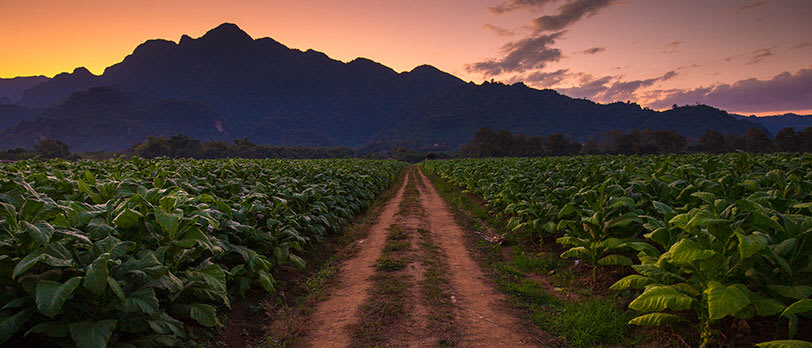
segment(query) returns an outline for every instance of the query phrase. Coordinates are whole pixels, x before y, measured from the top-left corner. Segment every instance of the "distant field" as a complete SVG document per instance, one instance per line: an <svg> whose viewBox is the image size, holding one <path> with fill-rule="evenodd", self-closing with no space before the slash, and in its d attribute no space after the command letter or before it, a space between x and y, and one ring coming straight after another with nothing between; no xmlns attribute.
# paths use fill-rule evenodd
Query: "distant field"
<svg viewBox="0 0 812 348"><path fill-rule="evenodd" d="M783 338L794 336L803 317L812 314L812 159L809 154L777 154L759 155L737 153L725 155L606 156L443 160L423 163L426 169L486 200L492 213L508 219L508 229L517 235L513 240L536 243L552 238L564 248L561 257L576 259L591 266L594 281L602 269L612 266L631 266L634 273L616 280L610 289L631 293L633 299L628 306L636 313L629 323L642 326L656 326L687 322L698 330L699 344L707 347L717 338L721 326L731 326L731 318L746 319L769 317L776 322L781 331L757 333L757 337ZM809 347L809 343L793 342L799 347Z"/></svg>
<svg viewBox="0 0 812 348"><path fill-rule="evenodd" d="M0 304L0 342L23 342L27 345L95 347L116 346L173 346L185 335L184 323L209 327L219 326L218 316L230 307L230 299L256 287L275 293L274 273L283 265L301 265L304 261L297 255L346 225L379 194L393 184L397 173L407 166L402 162L369 160L132 160L128 161L74 162L59 160L44 162L28 161L0 164Z"/></svg>

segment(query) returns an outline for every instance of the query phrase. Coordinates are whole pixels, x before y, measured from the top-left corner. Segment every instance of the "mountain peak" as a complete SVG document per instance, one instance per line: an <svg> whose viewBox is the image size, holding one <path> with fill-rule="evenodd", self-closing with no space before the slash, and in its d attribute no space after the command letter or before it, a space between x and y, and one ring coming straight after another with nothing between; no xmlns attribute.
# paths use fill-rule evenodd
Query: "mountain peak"
<svg viewBox="0 0 812 348"><path fill-rule="evenodd" d="M213 29L209 30L206 34L201 37L201 39L209 40L238 42L241 41L253 41L253 38L241 29L236 24L230 23L223 23Z"/></svg>
<svg viewBox="0 0 812 348"><path fill-rule="evenodd" d="M87 68L83 67L79 67L75 68L72 74L72 75L79 76L94 76Z"/></svg>

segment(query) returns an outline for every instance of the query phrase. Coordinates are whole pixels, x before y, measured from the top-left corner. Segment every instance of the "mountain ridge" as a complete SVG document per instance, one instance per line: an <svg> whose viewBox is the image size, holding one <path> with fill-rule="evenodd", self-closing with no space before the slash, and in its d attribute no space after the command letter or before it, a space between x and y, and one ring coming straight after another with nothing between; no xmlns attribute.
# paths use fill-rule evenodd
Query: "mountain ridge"
<svg viewBox="0 0 812 348"><path fill-rule="evenodd" d="M361 146L375 142L412 142L422 146L441 143L454 147L470 140L477 128L488 127L532 135L562 133L579 140L599 136L609 129L629 130L633 128L676 129L688 137L696 137L707 129L738 133L754 127L769 131L756 120L738 118L718 109L686 108L657 112L629 103L598 104L584 99L574 99L551 90L538 90L521 84L469 83L429 65L420 65L410 71L398 72L378 62L360 57L348 62L336 60L319 51L291 49L271 38L254 39L234 24L223 23L196 39L184 34L178 42L160 39L148 40L138 46L120 62L110 66L99 76L82 68L58 75L24 91L21 104L30 108L39 108L33 121L28 113L27 126L7 128L0 133L0 147L31 145L38 122L42 128L57 119L74 119L89 130L106 121L62 113L61 108L74 94L103 86L118 91L133 103L123 109L152 110L163 101L171 100L205 106L210 112L190 107L185 111L205 115L206 131L187 125L208 138L227 137L213 129L211 119L217 119L229 129L228 136L234 138L247 137L259 144L314 146ZM127 111L128 117L123 119L131 129L150 130L155 119L141 112ZM132 134L153 135L108 127L121 137L121 141L92 145L114 150L131 147ZM79 150L94 150L89 142L81 141L82 145L72 144ZM103 107L92 103L82 104L93 114ZM188 135L178 123L171 126ZM64 138L74 138L67 134L60 134Z"/></svg>

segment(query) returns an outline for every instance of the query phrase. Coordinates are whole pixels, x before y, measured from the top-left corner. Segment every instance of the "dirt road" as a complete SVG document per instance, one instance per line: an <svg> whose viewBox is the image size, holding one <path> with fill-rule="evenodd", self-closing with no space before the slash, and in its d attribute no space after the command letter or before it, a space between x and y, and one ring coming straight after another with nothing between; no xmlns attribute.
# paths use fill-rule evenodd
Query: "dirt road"
<svg viewBox="0 0 812 348"><path fill-rule="evenodd" d="M365 240L359 242L360 251L341 265L338 277L338 286L332 288L330 297L319 304L311 316L312 328L305 337L306 346L315 347L346 347L359 344L359 331L355 330L363 319L362 312L369 309L370 297L379 286L381 271L376 269L376 263L389 247L387 240L388 227L397 225L409 232L411 251L399 253L408 264L402 272L408 299L400 304L405 313L395 316L392 323L386 323L379 331L384 333L383 342L375 345L394 347L429 347L448 344L448 330L453 330L456 347L538 347L537 340L522 330L519 320L501 304L504 298L487 280L465 244L465 231L455 220L446 203L429 180L414 166L400 185L398 193L386 203ZM432 274L429 279L441 278L439 284L448 284L442 289L438 289L449 305L449 314L441 320L454 321L437 326L439 302L431 302L431 296L421 296L421 289L431 289L424 282L427 270L425 257L429 255L423 248L431 246L439 258L433 264L441 264L442 275ZM417 232L422 230L424 234L420 238Z"/></svg>

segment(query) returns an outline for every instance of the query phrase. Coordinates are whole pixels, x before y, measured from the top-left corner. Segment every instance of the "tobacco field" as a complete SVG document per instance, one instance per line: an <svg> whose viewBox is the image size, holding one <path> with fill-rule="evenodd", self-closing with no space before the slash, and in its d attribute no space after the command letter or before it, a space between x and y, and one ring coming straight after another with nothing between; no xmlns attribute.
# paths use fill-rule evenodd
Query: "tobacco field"
<svg viewBox="0 0 812 348"><path fill-rule="evenodd" d="M809 154L756 154L733 153L724 155L599 156L444 160L424 162L424 167L486 201L491 211L505 218L511 231L527 231L535 242L552 239L565 249L560 257L576 259L592 266L594 278L603 266L630 266L632 272L612 285L611 290L626 291L632 288L633 299L628 306L635 314L630 325L655 326L688 323L697 329L702 347L714 346L720 322L729 318L748 319L768 316L784 328L775 340L759 343L759 347L812 347L812 343L794 339L800 323L812 317L812 159Z"/></svg>
<svg viewBox="0 0 812 348"><path fill-rule="evenodd" d="M52 346L105 347L147 347L176 345L188 326L217 327L233 301L254 287L275 293L275 275L283 265L303 267L301 253L315 246L329 234L338 232L394 182L397 174L407 166L403 162L370 160L152 160L134 159L97 162L53 160L45 162L25 161L0 165L0 342L26 342Z"/></svg>

